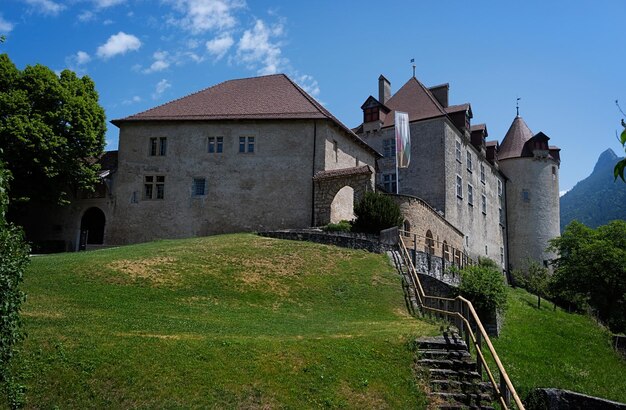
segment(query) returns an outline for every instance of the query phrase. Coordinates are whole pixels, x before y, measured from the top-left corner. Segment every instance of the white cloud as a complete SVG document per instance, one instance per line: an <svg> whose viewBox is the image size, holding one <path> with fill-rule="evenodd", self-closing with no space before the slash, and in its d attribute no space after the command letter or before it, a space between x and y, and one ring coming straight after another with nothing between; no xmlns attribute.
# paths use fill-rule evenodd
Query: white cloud
<svg viewBox="0 0 626 410"><path fill-rule="evenodd" d="M169 22L178 25L187 30L193 33L201 33L210 30L223 30L235 27L237 21L233 14L234 11L245 6L245 2L241 0L163 0L173 5L175 9L183 14L182 19L171 18Z"/></svg>
<svg viewBox="0 0 626 410"><path fill-rule="evenodd" d="M257 20L253 28L245 31L238 44L237 53L237 61L247 64L249 68L261 67L256 71L260 74L273 74L278 72L284 68L288 61L281 56L281 49L278 43L272 42L272 38L282 36L283 32L283 25L279 24L269 27L261 20Z"/></svg>
<svg viewBox="0 0 626 410"><path fill-rule="evenodd" d="M0 13L0 34L7 34L13 30L14 26L14 24L4 19Z"/></svg>
<svg viewBox="0 0 626 410"><path fill-rule="evenodd" d="M569 191L567 190L562 190L560 191L559 192L559 196L561 197L567 193Z"/></svg>
<svg viewBox="0 0 626 410"><path fill-rule="evenodd" d="M84 65L91 61L91 56L87 53L83 51L78 51L77 53L70 56L65 59L66 67L75 72L80 75L80 74L85 72Z"/></svg>
<svg viewBox="0 0 626 410"><path fill-rule="evenodd" d="M133 97L127 100L122 101L122 104L125 105L129 105L141 102L142 101L141 97L137 96L133 96Z"/></svg>
<svg viewBox="0 0 626 410"><path fill-rule="evenodd" d="M162 79L157 83L155 87L155 91L152 95L152 98L156 100L157 99L168 89L171 87L171 83L167 80L166 79Z"/></svg>
<svg viewBox="0 0 626 410"><path fill-rule="evenodd" d="M66 8L66 6L62 4L57 3L51 0L26 0L26 3L30 5L34 11L38 12L42 14L51 15L56 15Z"/></svg>
<svg viewBox="0 0 626 410"><path fill-rule="evenodd" d="M94 0L96 7L101 8L106 8L121 4L126 2L126 0Z"/></svg>
<svg viewBox="0 0 626 410"><path fill-rule="evenodd" d="M133 35L130 35L123 32L118 32L120 33L110 36L106 43L98 47L97 54L100 58L107 59L120 54L124 54L129 51L133 51L139 49L141 46L141 41Z"/></svg>
<svg viewBox="0 0 626 410"><path fill-rule="evenodd" d="M83 51L78 51L76 54L76 62L79 64L85 64L92 60L89 54Z"/></svg>
<svg viewBox="0 0 626 410"><path fill-rule="evenodd" d="M168 60L168 52L164 51L158 51L153 54L154 61L149 68L142 71L145 73L149 73L162 71L166 69L170 66L170 62Z"/></svg>
<svg viewBox="0 0 626 410"><path fill-rule="evenodd" d="M102 24L106 26L107 25L113 24L114 22L114 21L110 19L105 19L107 20L104 20Z"/></svg>
<svg viewBox="0 0 626 410"><path fill-rule="evenodd" d="M234 39L228 34L222 34L222 35L206 42L206 47L210 54L215 55L216 60L220 60L226 53L231 47L234 43Z"/></svg>
<svg viewBox="0 0 626 410"><path fill-rule="evenodd" d="M320 94L320 90L318 82L312 76L305 74L299 75L295 74L294 80L302 89L312 96L316 97Z"/></svg>
<svg viewBox="0 0 626 410"><path fill-rule="evenodd" d="M78 20L81 22L87 22L91 21L95 19L95 14L91 11L86 10L84 11L78 15Z"/></svg>

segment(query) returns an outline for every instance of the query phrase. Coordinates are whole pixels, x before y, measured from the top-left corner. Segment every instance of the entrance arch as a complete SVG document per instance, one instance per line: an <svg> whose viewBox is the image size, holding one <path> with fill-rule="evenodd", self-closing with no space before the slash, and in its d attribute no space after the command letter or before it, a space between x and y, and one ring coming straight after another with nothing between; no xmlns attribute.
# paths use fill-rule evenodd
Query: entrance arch
<svg viewBox="0 0 626 410"><path fill-rule="evenodd" d="M350 186L345 186L339 190L335 196L331 204L330 217L330 223L337 223L343 220L350 221L354 219L354 189Z"/></svg>
<svg viewBox="0 0 626 410"><path fill-rule="evenodd" d="M104 212L100 209L96 207L93 207L86 210L81 219L81 243L99 245L103 244L105 222L106 220ZM83 242L83 237L85 238Z"/></svg>
<svg viewBox="0 0 626 410"><path fill-rule="evenodd" d="M320 226L325 225L331 222L333 202L337 199L340 200L343 198L347 203L346 197L348 192L352 189L352 204L356 203L364 196L365 192L374 190L373 178L374 170L369 166L364 166L334 170L322 171L318 172L313 178L314 186L314 207L313 226ZM347 209L347 207L344 202L343 209Z"/></svg>

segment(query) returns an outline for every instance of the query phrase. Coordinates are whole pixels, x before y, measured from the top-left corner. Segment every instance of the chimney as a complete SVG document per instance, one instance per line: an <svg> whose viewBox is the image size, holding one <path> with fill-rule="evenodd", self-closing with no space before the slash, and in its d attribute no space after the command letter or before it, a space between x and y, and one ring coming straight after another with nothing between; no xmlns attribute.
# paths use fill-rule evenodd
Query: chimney
<svg viewBox="0 0 626 410"><path fill-rule="evenodd" d="M446 84L442 84L435 86L429 88L429 89L433 95L441 105L444 108L448 107L448 103L449 83L444 83Z"/></svg>
<svg viewBox="0 0 626 410"><path fill-rule="evenodd" d="M391 89L389 80L388 80L381 74L378 79L379 85L379 97L378 99L380 103L385 104L390 99L391 95Z"/></svg>

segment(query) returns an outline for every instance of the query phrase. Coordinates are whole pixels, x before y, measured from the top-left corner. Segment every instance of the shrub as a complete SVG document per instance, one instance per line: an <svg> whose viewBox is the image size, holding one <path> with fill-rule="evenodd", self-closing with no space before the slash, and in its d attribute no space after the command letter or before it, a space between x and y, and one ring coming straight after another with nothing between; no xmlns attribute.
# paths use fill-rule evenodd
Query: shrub
<svg viewBox="0 0 626 410"><path fill-rule="evenodd" d="M461 270L461 283L459 287L459 291L461 295L470 300L476 309L481 312L488 312L494 310L502 311L506 308L507 300L507 291L503 276L500 270L492 261L480 258L478 265L468 266Z"/></svg>
<svg viewBox="0 0 626 410"><path fill-rule="evenodd" d="M392 227L401 225L403 221L402 215L399 206L388 196L380 193L372 192L367 192L361 200L355 205L354 211L356 218L353 228L356 232L361 232L377 234L382 230Z"/></svg>
<svg viewBox="0 0 626 410"><path fill-rule="evenodd" d="M6 398L6 403L12 408L21 407L21 386L16 384L10 366L10 362L14 354L15 345L23 338L20 329L21 322L19 314L21 305L25 298L24 294L19 288L28 260L29 247L24 243L22 230L6 222L5 213L8 202L7 190L9 175L0 162L0 390Z"/></svg>
<svg viewBox="0 0 626 410"><path fill-rule="evenodd" d="M325 231L332 232L349 232L352 230L352 226L351 222L344 220L343 220L338 223L330 223L323 227L324 232Z"/></svg>

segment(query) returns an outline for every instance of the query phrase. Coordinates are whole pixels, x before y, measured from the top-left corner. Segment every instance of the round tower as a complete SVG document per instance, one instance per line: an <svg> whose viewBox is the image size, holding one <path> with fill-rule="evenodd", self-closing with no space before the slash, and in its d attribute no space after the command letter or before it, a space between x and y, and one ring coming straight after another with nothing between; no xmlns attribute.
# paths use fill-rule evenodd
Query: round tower
<svg viewBox="0 0 626 410"><path fill-rule="evenodd" d="M499 148L497 156L500 169L508 178L506 185L506 219L508 231L509 269L525 269L530 259L544 266L548 266L548 261L554 258L555 254L547 251L549 240L560 235L559 184L559 167L560 163L559 148L548 144L549 138L541 132L534 135L519 114L514 119Z"/></svg>

